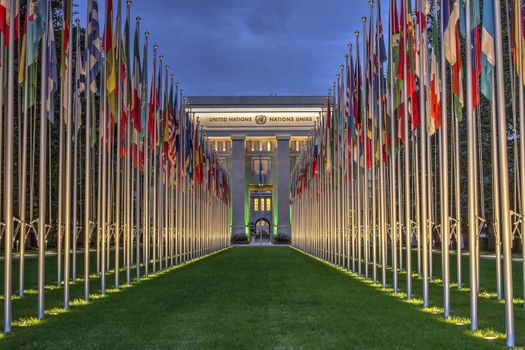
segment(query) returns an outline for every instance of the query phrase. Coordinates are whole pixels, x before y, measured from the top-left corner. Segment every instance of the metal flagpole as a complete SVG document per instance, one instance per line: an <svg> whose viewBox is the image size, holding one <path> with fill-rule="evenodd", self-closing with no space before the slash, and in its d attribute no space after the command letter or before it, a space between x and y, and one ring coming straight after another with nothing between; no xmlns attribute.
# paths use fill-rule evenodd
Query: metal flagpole
<svg viewBox="0 0 525 350"><path fill-rule="evenodd" d="M477 223L476 208L478 204L475 202L476 178L475 180L476 166L475 161L476 157L475 140L475 122L473 113L472 98L472 76L470 73L472 68L471 35L471 20L470 15L471 9L470 0L466 0L466 48L467 103L467 144L468 166L468 220L469 234L470 288L470 307L471 329L475 331L478 327L477 292L477 281L475 268L476 266L476 251ZM498 65L503 61L498 60ZM503 113L499 116L503 118ZM503 210L504 214L507 211Z"/></svg>
<svg viewBox="0 0 525 350"><path fill-rule="evenodd" d="M70 249L71 227L71 181L72 183L71 174L72 156L71 152L72 132L72 117L71 113L72 99L72 56L71 51L72 39L72 35L70 35L68 45L67 81L65 84L66 91L65 91L67 107L61 106L63 110L63 124L65 121L66 127L66 166L65 170L66 174L65 183L65 215L64 219L65 223L64 244L64 308L69 309L70 289ZM72 13L71 2L70 7L66 9L69 11L69 15L64 14L64 19L68 19L69 23L63 25L68 26L71 30L72 22Z"/></svg>
<svg viewBox="0 0 525 350"><path fill-rule="evenodd" d="M50 17L49 0L44 0L47 2L45 15L48 20L47 25L42 35L41 52L41 79L40 102L40 130L39 153L39 198L38 241L38 319L44 319L44 295L45 273L45 261L46 211L46 179L47 123L47 114L46 109L47 91L45 87L48 79L47 60L48 31L53 29L53 24Z"/></svg>
<svg viewBox="0 0 525 350"><path fill-rule="evenodd" d="M19 250L19 295L20 297L24 296L25 250L27 230L26 215L26 189L27 173L28 123L28 102L29 72L26 72L24 83L23 121L22 133L18 132L22 142L19 163L20 161L19 184L19 212L20 218L19 239L20 243ZM25 61L20 61L19 66L23 66L26 68L18 68L28 70L27 61L27 56Z"/></svg>
<svg viewBox="0 0 525 350"><path fill-rule="evenodd" d="M420 206L420 222L418 223L418 227L421 232L421 236L417 239L421 241L422 251L422 271L423 293L423 307L427 308L429 304L428 297L428 257L427 246L428 226L427 205L428 207L427 186L427 142L428 138L426 126L428 117L426 113L426 109L422 107L420 133L420 186L421 190L419 191L421 195ZM425 66L426 60L426 44L421 45L422 54L419 57L422 72L426 72ZM420 105L424 107L424 93L420 93ZM422 31L418 31L418 36L422 36ZM423 8L421 0L420 3L420 8Z"/></svg>
<svg viewBox="0 0 525 350"><path fill-rule="evenodd" d="M449 211L449 182L448 178L449 172L448 161L448 124L447 101L447 74L445 54L445 50L441 49L441 80L442 84L441 95L441 101L442 105L441 112L440 143L441 148L440 151L441 163L440 180L441 205L440 209L441 213L441 226L442 248L442 261L443 269L442 273L443 287L443 299L444 317L450 317L450 289L449 280L450 276L449 253L450 216ZM444 16L442 14L441 23L442 33L445 32ZM441 8L441 14L445 13L443 2Z"/></svg>
<svg viewBox="0 0 525 350"><path fill-rule="evenodd" d="M108 57L107 53L110 48L105 48L104 67L102 80L103 82L101 102L103 110L101 118L102 122L98 124L101 129L100 133L102 136L100 142L100 148L99 152L102 156L101 162L102 168L99 176L101 184L100 199L100 210L101 216L100 220L101 224L100 255L101 291L102 296L106 294L106 250L107 214L106 207L108 203L107 198L107 184L107 161L109 148L108 133L108 108L108 101L107 84L108 72L107 61Z"/></svg>
<svg viewBox="0 0 525 350"><path fill-rule="evenodd" d="M121 200L122 196L121 191L121 159L122 137L121 127L122 123L123 103L121 93L121 89L117 89L117 150L116 154L115 187L114 197L115 199L115 211L114 234L114 262L115 266L114 271L114 282L117 289L120 287L120 276L119 272L120 264L120 242L121 220ZM121 68L122 62L122 53L121 30L122 12L121 0L119 0L117 4L117 67ZM120 77L118 79L120 83Z"/></svg>
<svg viewBox="0 0 525 350"><path fill-rule="evenodd" d="M368 92L368 99L365 103L364 112L362 117L363 149L363 224L364 247L365 279L369 278L368 271L369 273L369 239L370 235L369 220L369 191L368 168L368 119L368 112L370 109L370 98L371 90L369 84L364 84L363 86ZM363 48L364 56L363 63L364 61L363 70L366 81L367 72L367 68L369 64L368 46L365 42L367 36L366 27L366 17L362 16L363 30Z"/></svg>
<svg viewBox="0 0 525 350"><path fill-rule="evenodd" d="M381 245L380 249L381 253L381 259L382 289L386 288L387 252L386 212L386 200L385 196L386 192L385 173L385 162L383 158L384 144L384 138L383 133L386 125L384 123L386 119L384 117L383 92L383 63L381 58L379 58L379 82L378 87L379 101L378 105L379 143L379 150L380 154L379 159L379 225ZM376 44L378 51L381 44L379 41L379 33L377 33L376 40L377 40ZM378 21L380 14L380 3L378 3L377 12L378 10ZM394 152L392 148L390 152Z"/></svg>
<svg viewBox="0 0 525 350"><path fill-rule="evenodd" d="M519 148L520 158L520 187L521 191L520 196L520 204L522 217L520 231L522 235L522 267L524 272L525 270L525 210L525 141L520 136L520 144ZM525 116L524 77L525 67L523 67L524 62L523 41L520 37L516 38L518 42L517 65L520 68L518 73L519 79L518 89L519 103L520 129L520 135L525 135ZM523 36L523 18L522 20L523 11L522 2L516 0L516 6L515 11L519 11L517 29L519 34ZM523 282L525 282L525 273L522 274ZM522 290L525 297L525 283ZM525 306L525 300L524 302L524 308Z"/></svg>
<svg viewBox="0 0 525 350"><path fill-rule="evenodd" d="M78 134L79 124L81 117L81 109L78 102L80 93L80 88L77 84L80 77L81 64L80 41L80 19L76 18L76 39L75 52L76 56L75 89L75 100L73 109L73 113L71 121L73 124L73 117L74 119L74 127L72 139L74 143L73 166L73 183L72 208L73 209L72 220L72 279L75 280L77 275L76 271L77 237L77 215L78 211L77 206L78 202L77 198L78 178ZM71 57L73 53L71 47Z"/></svg>
<svg viewBox="0 0 525 350"><path fill-rule="evenodd" d="M377 202L376 195L375 155L375 130L376 124L375 115L375 111L374 107L377 102L374 98L378 98L374 94L375 92L373 86L373 78L375 66L375 61L377 57L374 51L374 39L373 22L374 24L373 10L374 0L369 0L370 8L370 31L369 35L370 41L369 45L370 47L368 51L373 55L369 60L370 68L370 76L372 79L370 83L369 99L370 103L371 133L371 155L372 163L370 171L371 175L372 205L372 218L371 222L372 244L372 253L373 269L372 273L373 277L373 283L377 283L377 259L376 226L376 218L377 214L376 207Z"/></svg>
<svg viewBox="0 0 525 350"><path fill-rule="evenodd" d="M396 294L398 291L398 282L397 259L397 231L396 208L396 187L395 178L396 158L395 141L396 137L395 130L395 121L394 114L395 116L394 101L394 81L393 72L394 68L392 59L390 59L390 93L391 127L392 142L390 158L390 222L392 253L393 290ZM390 17L390 33L392 38L393 32L393 23L391 15ZM390 58L393 55L392 40L391 38L390 43ZM390 6L392 7L395 0L390 0Z"/></svg>
<svg viewBox="0 0 525 350"><path fill-rule="evenodd" d="M84 191L84 221L83 225L84 241L84 300L89 302L89 295L90 285L89 281L90 267L89 251L90 247L90 235L91 229L90 225L91 213L91 176L90 178L91 170L91 96L91 64L92 64L90 48L88 43L89 39L85 39L86 53L86 60L85 73L86 77L85 86L86 111L85 126L85 155L84 164L85 168ZM89 36L92 32L92 24L90 20L93 3L93 1L88 1L87 22L87 35Z"/></svg>
<svg viewBox="0 0 525 350"><path fill-rule="evenodd" d="M460 289L462 288L462 232L462 224L461 213L460 170L459 139L459 122L457 116L454 116L453 120L454 138L454 177L455 213L456 224L455 228L456 234L456 256L457 260L456 264L457 276L457 288Z"/></svg>
<svg viewBox="0 0 525 350"><path fill-rule="evenodd" d="M411 260L411 229L410 184L410 156L409 145L410 141L409 130L408 96L407 91L407 71L409 67L407 65L407 59L405 58L404 63L405 65L403 70L404 76L403 96L404 100L404 116L405 120L403 121L404 135L404 151L403 155L404 161L404 191L405 229L406 261L406 285L407 299L410 300L412 296ZM403 32L405 46L407 41L406 24L402 22ZM408 13L405 1L403 10L405 14ZM402 233L400 236L400 250L402 246ZM401 54L406 56L406 52L401 52Z"/></svg>
<svg viewBox="0 0 525 350"><path fill-rule="evenodd" d="M498 127L499 137L498 141L501 194L501 236L503 241L505 298L505 313L506 335L507 339L506 344L509 348L514 346L514 324L513 301L512 263L511 242L512 237L510 221L508 168L507 147L505 102L503 56L503 37L501 27L501 9L500 0L494 0L494 16L496 32L495 44L496 58L497 99ZM469 9L470 0L467 0L467 28L470 28ZM475 284L471 282L471 294ZM469 228L471 232L470 236L472 236L472 228ZM469 98L468 105L472 102ZM471 214L469 209L469 219Z"/></svg>
<svg viewBox="0 0 525 350"><path fill-rule="evenodd" d="M493 226L495 238L496 262L496 283L497 299L502 300L501 270L501 229L500 222L501 218L500 209L500 203L499 172L497 166L492 166L492 184L493 222ZM498 164L498 148L497 144L498 140L497 133L496 102L494 78L494 74L493 72L491 82L491 125L490 123L491 131L491 161L493 165Z"/></svg>
<svg viewBox="0 0 525 350"><path fill-rule="evenodd" d="M4 255L4 332L7 333L11 332L12 313L12 251L13 229L13 165L14 117L14 40L15 14L18 7L18 0L10 0L9 36L8 59L8 91L6 127L6 155L4 169L4 222L5 224Z"/></svg>

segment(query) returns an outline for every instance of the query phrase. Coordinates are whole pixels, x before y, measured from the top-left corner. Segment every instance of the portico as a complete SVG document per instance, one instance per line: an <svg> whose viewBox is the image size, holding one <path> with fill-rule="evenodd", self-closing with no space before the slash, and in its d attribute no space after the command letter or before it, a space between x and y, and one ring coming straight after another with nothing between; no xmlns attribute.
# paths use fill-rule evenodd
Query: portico
<svg viewBox="0 0 525 350"><path fill-rule="evenodd" d="M231 222L232 236L245 235L249 239L285 240L291 238L290 215L290 174L312 128L319 119L326 98L321 96L259 96L255 97L189 97L190 109L196 120L205 130L211 147L217 150L221 159L230 173L232 181L232 211Z"/></svg>

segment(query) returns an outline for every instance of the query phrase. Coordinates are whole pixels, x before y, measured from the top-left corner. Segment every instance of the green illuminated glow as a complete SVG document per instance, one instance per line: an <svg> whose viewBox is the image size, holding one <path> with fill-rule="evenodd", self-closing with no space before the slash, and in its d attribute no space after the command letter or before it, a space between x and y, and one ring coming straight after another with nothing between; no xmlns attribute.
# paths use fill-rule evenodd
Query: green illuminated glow
<svg viewBox="0 0 525 350"><path fill-rule="evenodd" d="M250 195L248 186L245 186L245 204L244 208L245 224L245 232L247 237L251 239L250 226Z"/></svg>

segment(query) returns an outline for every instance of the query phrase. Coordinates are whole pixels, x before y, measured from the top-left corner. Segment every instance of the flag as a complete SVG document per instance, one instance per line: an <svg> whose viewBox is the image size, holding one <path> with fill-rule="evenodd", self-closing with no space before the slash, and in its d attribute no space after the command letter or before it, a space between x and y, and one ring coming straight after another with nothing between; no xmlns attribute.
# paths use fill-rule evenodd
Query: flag
<svg viewBox="0 0 525 350"><path fill-rule="evenodd" d="M75 85L73 105L73 112L74 118L73 123L75 131L78 131L81 125L82 107L81 93L85 90L85 84L81 77L83 75L85 75L83 71L82 58L80 47L80 26L78 25L76 29L77 36L76 43L76 56L75 61L76 65L75 70Z"/></svg>
<svg viewBox="0 0 525 350"><path fill-rule="evenodd" d="M377 23L377 33L378 53L379 64L384 64L387 60L387 56L384 36L384 32L381 17L381 1L378 1L377 14L378 18Z"/></svg>
<svg viewBox="0 0 525 350"><path fill-rule="evenodd" d="M176 118L176 113L177 109L176 102L178 91L174 91L174 85L173 78L171 82L170 93L168 111L168 141L167 152L169 160L173 166L176 164L177 151L176 146L176 129L178 129L178 124Z"/></svg>
<svg viewBox="0 0 525 350"><path fill-rule="evenodd" d="M89 75L90 81L85 83L86 85L90 86L90 90L93 94L97 92L97 77L101 70L101 46L99 34L98 0L89 0L88 9L89 13L87 26L86 41L86 49L87 51L84 58L85 62L84 72L89 71Z"/></svg>
<svg viewBox="0 0 525 350"><path fill-rule="evenodd" d="M263 184L263 173L262 160L262 156L260 156L259 160L259 164L258 175L259 185L262 186Z"/></svg>
<svg viewBox="0 0 525 350"><path fill-rule="evenodd" d="M327 108L326 113L326 121L325 148L326 166L325 164L326 173L330 173L332 169L332 129L332 112L331 99L332 98L328 97L326 107Z"/></svg>
<svg viewBox="0 0 525 350"><path fill-rule="evenodd" d="M356 137L354 110L354 106L353 99L355 87L353 86L355 85L353 67L353 58L350 54L346 61L346 77L347 81L346 86L346 102L345 115L348 121L347 120L348 125L349 143L352 139L355 143Z"/></svg>
<svg viewBox="0 0 525 350"><path fill-rule="evenodd" d="M10 20L12 12L11 5L11 0L0 0L0 30L3 34L5 46L9 46L9 32ZM14 40L17 40L19 36L19 11L18 6L15 10L15 17L14 21L15 25L14 32Z"/></svg>
<svg viewBox="0 0 525 350"><path fill-rule="evenodd" d="M443 0L443 14L443 31L442 35L443 39L443 47L445 52L445 56L450 65L454 65L458 59L456 54L457 52L456 48L458 44L457 42L458 40L457 29L459 18L459 0Z"/></svg>
<svg viewBox="0 0 525 350"><path fill-rule="evenodd" d="M62 44L60 60L61 68L60 72L61 88L61 97L62 117L65 124L69 123L71 112L68 97L72 87L72 83L69 77L69 69L73 69L69 65L69 61L71 57L71 49L70 45L71 37L72 2L73 0L63 0L63 13L62 36Z"/></svg>
<svg viewBox="0 0 525 350"><path fill-rule="evenodd" d="M471 26L470 30L472 34L471 48L472 52L472 65L471 69L472 79L472 108L476 109L479 103L480 96L479 91L479 80L481 73L482 68L481 65L481 37L480 30L479 26L481 22L480 15L480 11L479 4L478 0L470 0L471 9L470 13L471 15Z"/></svg>
<svg viewBox="0 0 525 350"><path fill-rule="evenodd" d="M133 70L133 75L131 83L131 118L135 131L135 143L138 144L139 140L139 136L141 132L142 127L141 118L142 120L141 111L141 95L140 91L141 87L141 81L142 77L141 72L140 53L139 44L139 29L137 25L135 29L134 40Z"/></svg>
<svg viewBox="0 0 525 350"><path fill-rule="evenodd" d="M108 103L113 118L117 118L117 85L118 81L117 70L118 70L116 58L116 42L113 31L113 0L107 0L106 5L104 33L102 43L102 48L105 54L106 74L106 88Z"/></svg>
<svg viewBox="0 0 525 350"><path fill-rule="evenodd" d="M481 93L490 101L492 97L492 82L493 70L496 62L495 53L495 42L494 40L495 36L494 13L494 5L492 1L483 1L483 21L481 39L481 49L482 53L481 58L482 67L481 76Z"/></svg>
<svg viewBox="0 0 525 350"><path fill-rule="evenodd" d="M45 30L47 22L46 20L47 8L47 0L29 0L28 5L26 23L26 58L27 66L32 65L36 61L39 51L39 42Z"/></svg>
<svg viewBox="0 0 525 350"><path fill-rule="evenodd" d="M157 115L158 108L160 103L159 96L156 79L156 67L157 61L155 60L153 64L153 68L151 84L150 93L150 99L148 116L147 131L149 133L150 143L150 147L152 150L156 143L155 136L155 132ZM160 76L160 68L159 70L159 78Z"/></svg>
<svg viewBox="0 0 525 350"><path fill-rule="evenodd" d="M433 36L432 42L433 44L431 57L430 72L430 116L428 128L428 133L432 136L440 126L441 122L441 96L440 87L441 83L440 79L441 73L438 63L440 56L440 45L438 37L438 26L435 17L433 19L433 28L432 32Z"/></svg>
<svg viewBox="0 0 525 350"><path fill-rule="evenodd" d="M515 62L518 76L525 76L525 28L523 8L523 2L519 0L513 0L513 4L512 8L513 16L512 27L511 32L513 39L511 43L513 52L513 58ZM519 43L520 39L522 42L522 48L521 57L519 57ZM521 22L522 33L519 33L519 28ZM523 80L523 84L525 84L525 78L521 80Z"/></svg>
<svg viewBox="0 0 525 350"><path fill-rule="evenodd" d="M48 28L47 38L48 38L46 47L47 53L47 78L48 84L46 90L46 109L49 121L54 124L54 116L55 112L54 107L54 97L57 90L58 85L57 64L56 45L54 33L54 28L51 15L51 11L49 11Z"/></svg>
<svg viewBox="0 0 525 350"><path fill-rule="evenodd" d="M459 0L443 0L442 5L442 10L444 15L443 20L442 35L443 39L443 48L446 60L452 67L452 95L454 111L455 116L460 120L462 119L462 108L464 104L463 97L462 66L458 21L459 23L460 9Z"/></svg>

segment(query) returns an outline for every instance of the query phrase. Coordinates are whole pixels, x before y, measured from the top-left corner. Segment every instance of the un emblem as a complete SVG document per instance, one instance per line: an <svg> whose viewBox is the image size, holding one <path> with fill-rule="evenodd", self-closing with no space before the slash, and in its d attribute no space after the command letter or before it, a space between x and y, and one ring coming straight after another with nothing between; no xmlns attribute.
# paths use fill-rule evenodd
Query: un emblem
<svg viewBox="0 0 525 350"><path fill-rule="evenodd" d="M266 123L267 119L268 118L264 115L257 115L255 118L256 123L259 125L264 125Z"/></svg>

